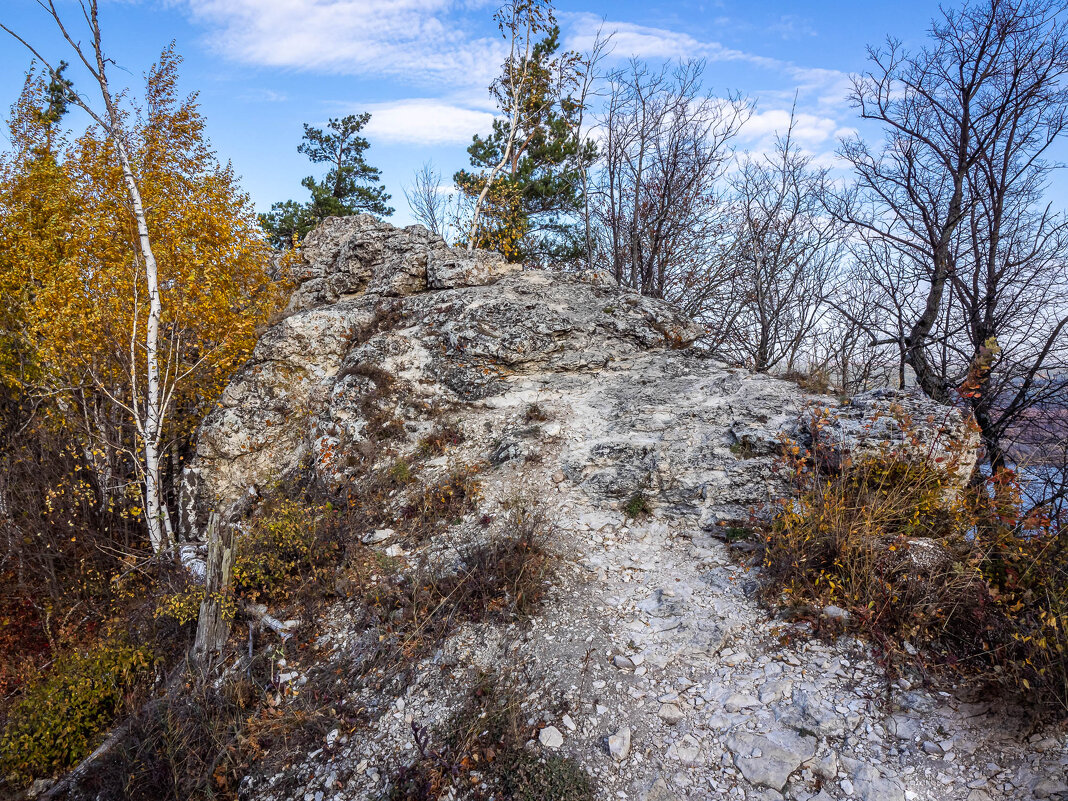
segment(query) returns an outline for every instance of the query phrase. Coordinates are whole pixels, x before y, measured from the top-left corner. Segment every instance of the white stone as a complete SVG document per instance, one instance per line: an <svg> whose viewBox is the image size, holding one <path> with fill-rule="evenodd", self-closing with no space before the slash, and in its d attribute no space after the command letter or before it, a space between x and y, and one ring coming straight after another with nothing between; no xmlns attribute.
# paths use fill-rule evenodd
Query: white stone
<svg viewBox="0 0 1068 801"><path fill-rule="evenodd" d="M661 704L658 715L663 722L672 727L685 718L685 716L681 709L674 703Z"/></svg>
<svg viewBox="0 0 1068 801"><path fill-rule="evenodd" d="M554 726L547 726L539 731L539 740L542 745L548 748L554 749L559 749L563 744L563 734Z"/></svg>
<svg viewBox="0 0 1068 801"><path fill-rule="evenodd" d="M632 733L630 727L622 727L614 734L608 738L609 753L616 762L625 760L630 753Z"/></svg>

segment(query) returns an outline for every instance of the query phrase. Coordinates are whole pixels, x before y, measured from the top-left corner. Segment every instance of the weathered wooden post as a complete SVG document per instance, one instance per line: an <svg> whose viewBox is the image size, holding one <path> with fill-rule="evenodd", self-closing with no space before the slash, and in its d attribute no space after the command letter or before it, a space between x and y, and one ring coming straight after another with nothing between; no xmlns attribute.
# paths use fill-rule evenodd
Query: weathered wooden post
<svg viewBox="0 0 1068 801"><path fill-rule="evenodd" d="M208 548L205 581L205 596L200 607L197 631L193 650L195 662L205 670L224 647L229 631L229 621L227 613L227 599L231 577L233 550L234 526L220 524L217 513L212 513L207 530Z"/></svg>

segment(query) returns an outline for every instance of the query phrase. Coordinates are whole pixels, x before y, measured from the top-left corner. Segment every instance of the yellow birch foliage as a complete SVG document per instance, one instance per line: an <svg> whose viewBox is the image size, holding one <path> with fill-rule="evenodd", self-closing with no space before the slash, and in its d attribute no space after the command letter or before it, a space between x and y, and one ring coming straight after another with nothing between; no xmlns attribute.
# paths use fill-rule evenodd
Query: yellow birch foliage
<svg viewBox="0 0 1068 801"><path fill-rule="evenodd" d="M102 130L92 128L69 144L55 140L52 161L32 157L46 127L36 114L44 89L40 81L30 81L12 116L13 151L0 171L0 289L20 292L19 310L12 313L53 391L75 392L87 387L120 408L141 403L145 371L144 326L149 312L133 219L113 145ZM248 357L256 339L257 329L278 306L283 288L269 277L269 249L258 227L249 197L241 191L231 165L219 163L206 138L195 95L179 98L177 87L179 56L169 47L147 77L144 99L127 112L128 146L145 203L159 274L162 304L160 367L167 389L174 388L167 414L167 442L187 437L238 366Z"/></svg>
<svg viewBox="0 0 1068 801"><path fill-rule="evenodd" d="M27 78L22 95L13 108L9 126L13 150L0 157L0 386L19 391L36 378L31 328L38 291L56 280L56 267L63 259L68 249L68 236L75 209L67 171L58 163L58 152L66 148L67 141L46 116L45 83L32 75Z"/></svg>

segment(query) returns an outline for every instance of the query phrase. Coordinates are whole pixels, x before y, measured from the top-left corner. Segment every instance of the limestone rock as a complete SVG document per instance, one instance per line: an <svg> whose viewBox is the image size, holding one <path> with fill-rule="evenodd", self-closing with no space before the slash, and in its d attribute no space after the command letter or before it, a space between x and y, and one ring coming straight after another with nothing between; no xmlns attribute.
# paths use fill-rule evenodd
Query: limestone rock
<svg viewBox="0 0 1068 801"><path fill-rule="evenodd" d="M548 549L562 558L538 612L520 626L504 621L460 622L394 684L359 680L388 635L349 601L367 592L361 570L339 578L338 601L324 604L315 637L291 664L278 661L279 705L291 704L309 675L340 676L335 699L361 720L348 734L280 747L276 766L246 776L240 792L251 801L387 797L427 732L428 748L468 704L479 675L517 681L521 728L534 737L525 744L540 765L568 758L592 777L598 798L899 801L1056 795L1068 752L1068 742L1058 729L1027 740L1028 722L1003 713L1005 702L974 704L927 688L909 671L890 684L871 647L852 637L806 641L800 628L788 637L754 592L758 573L735 561L723 541L794 487L779 457L784 438L809 447L811 407L831 405L831 419L818 434L842 460L877 450L900 433L887 421L906 413L949 450L971 436L961 418L913 395L874 392L844 405L807 395L793 384L725 366L690 345L700 330L670 305L617 287L607 275L521 271L494 255L451 250L417 225L403 230L361 216L328 222L308 237L291 273L299 283L287 316L269 329L201 427L183 498L183 528L194 541L213 508L235 521L276 486L324 486L342 493L369 472L414 480L393 482L380 520L350 532L376 554L405 556L389 570L400 582L434 569L463 570L473 550L509 527L509 506L521 490L549 513ZM471 511L416 536L407 529L412 495L465 465L477 465L481 496ZM917 569L937 570L938 553L915 545L907 553ZM183 562L194 567L205 549L196 541L180 545ZM650 511L634 519L623 511L638 493ZM443 427L454 433L442 447L425 447ZM474 767L466 779L485 779L481 764ZM287 637L297 621L275 622Z"/></svg>
<svg viewBox="0 0 1068 801"><path fill-rule="evenodd" d="M500 254L483 251L468 252L457 248L452 248L447 251L435 250L427 265L427 287L431 289L444 289L488 284L509 273L522 270L520 264L508 263Z"/></svg>
<svg viewBox="0 0 1068 801"><path fill-rule="evenodd" d="M932 458L935 464L945 464L962 483L970 477L978 458L979 433L959 409L933 404L918 390L879 389L853 396L846 404L833 410L833 423L820 432L821 455L838 466L847 460L885 452L888 444L894 452ZM902 422L907 420L910 431L904 432Z"/></svg>
<svg viewBox="0 0 1068 801"><path fill-rule="evenodd" d="M1032 791L1036 799L1046 799L1056 797L1068 793L1068 784L1063 778L1047 777L1037 781L1033 786Z"/></svg>
<svg viewBox="0 0 1068 801"><path fill-rule="evenodd" d="M842 766L851 778L855 791L862 801L905 801L905 789L901 782L896 777L887 775L886 771L852 758L844 756L841 758Z"/></svg>
<svg viewBox="0 0 1068 801"><path fill-rule="evenodd" d="M554 726L548 726L540 730L539 735L539 740L542 745L553 750L559 749L563 744L563 736L559 729Z"/></svg>
<svg viewBox="0 0 1068 801"><path fill-rule="evenodd" d="M346 481L348 458L368 438L371 415L417 432L430 427L429 408L450 408L452 414L501 432L490 462L499 464L538 454L518 444L523 432L501 426L502 410L514 407L530 386L560 402L554 430L567 433L572 445L546 471L580 487L590 500L610 508L641 490L664 514L690 516L706 531L749 515L790 490L789 476L776 459L783 437L804 440L807 398L794 384L729 368L689 349L701 329L665 302L618 287L605 273L573 274L520 270L494 254L452 248L420 226L397 228L366 215L329 220L307 236L290 276L298 282L286 318L267 330L198 431L195 456L183 477L181 526L186 539L199 538L210 510L237 520L265 489L301 471L330 487ZM888 419L895 403L926 425L946 411L928 402L886 393L855 398L822 433L840 454L874 446L875 435L865 428L867 418Z"/></svg>
<svg viewBox="0 0 1068 801"><path fill-rule="evenodd" d="M674 703L666 703L661 705L658 714L659 718L666 724L670 726L674 726L686 717L681 709Z"/></svg>
<svg viewBox="0 0 1068 801"><path fill-rule="evenodd" d="M641 797L641 801L678 801L678 797L671 789L666 781L662 778L658 778Z"/></svg>
<svg viewBox="0 0 1068 801"><path fill-rule="evenodd" d="M608 738L608 746L609 752L613 759L617 761L622 761L626 759L630 753L632 733L629 727L624 726Z"/></svg>
<svg viewBox="0 0 1068 801"><path fill-rule="evenodd" d="M735 764L746 779L752 784L782 792L790 775L815 754L817 742L814 737L779 730L766 734L760 734L742 731L731 734L727 740L727 746L733 756Z"/></svg>

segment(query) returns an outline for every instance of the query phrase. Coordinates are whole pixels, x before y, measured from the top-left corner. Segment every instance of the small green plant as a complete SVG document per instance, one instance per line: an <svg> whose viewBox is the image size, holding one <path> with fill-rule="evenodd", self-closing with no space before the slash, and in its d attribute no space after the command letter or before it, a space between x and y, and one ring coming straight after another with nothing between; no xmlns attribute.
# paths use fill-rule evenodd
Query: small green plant
<svg viewBox="0 0 1068 801"><path fill-rule="evenodd" d="M389 471L390 477L395 483L402 484L408 484L412 479L412 471L410 465L404 459L398 459L392 466Z"/></svg>
<svg viewBox="0 0 1068 801"><path fill-rule="evenodd" d="M753 537L753 532L748 528L740 526L730 526L723 529L723 535L726 542L733 543L749 540Z"/></svg>
<svg viewBox="0 0 1068 801"><path fill-rule="evenodd" d="M644 493L639 490L632 494L625 505L624 510L625 516L629 518L636 519L651 514L652 509L648 499Z"/></svg>
<svg viewBox="0 0 1068 801"><path fill-rule="evenodd" d="M751 458L755 455L751 446L744 442L738 442L731 445L730 448L731 453L740 459L747 459Z"/></svg>
<svg viewBox="0 0 1068 801"><path fill-rule="evenodd" d="M13 706L0 739L0 771L25 785L36 778L47 777L69 769L90 752L98 736L110 726L123 707L125 696L141 677L151 672L154 662L152 653L146 648L134 646L120 639L98 642L86 650L73 651L60 657L50 671L29 682L20 701Z"/></svg>

